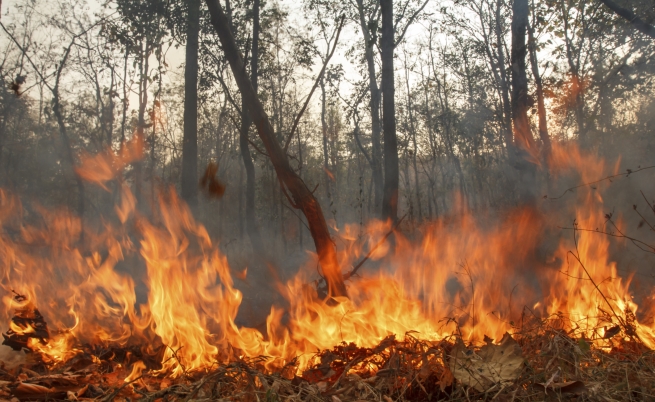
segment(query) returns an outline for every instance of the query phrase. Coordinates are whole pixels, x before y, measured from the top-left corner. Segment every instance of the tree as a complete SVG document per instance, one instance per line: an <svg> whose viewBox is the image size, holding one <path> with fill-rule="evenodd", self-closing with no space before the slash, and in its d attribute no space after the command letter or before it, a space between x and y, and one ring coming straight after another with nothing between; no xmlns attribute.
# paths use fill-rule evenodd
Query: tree
<svg viewBox="0 0 655 402"><path fill-rule="evenodd" d="M184 127L182 158L181 193L183 199L188 203L193 204L197 203L198 187L198 141L197 137L198 127L198 41L200 29L200 0L187 0L188 6L185 58L186 63L185 70Z"/></svg>
<svg viewBox="0 0 655 402"><path fill-rule="evenodd" d="M512 71L512 95L511 99L514 142L517 147L528 153L535 151L535 146L531 131L530 125L527 112L531 105L531 100L529 96L525 60L527 52L526 39L529 12L527 0L514 0L512 6L513 13L512 24L511 73Z"/></svg>
<svg viewBox="0 0 655 402"><path fill-rule="evenodd" d="M240 152L245 169L246 175L245 210L246 229L254 252L258 254L262 253L264 249L264 245L257 226L255 211L255 167L250 153L249 144L249 131L252 121L249 115L246 97L242 95L241 112L241 125L239 139ZM256 95L258 90L258 80L260 17L260 0L254 0L252 8L252 40L250 65L251 67L251 74L250 74L252 86Z"/></svg>
<svg viewBox="0 0 655 402"><path fill-rule="evenodd" d="M542 155L547 161L551 148L551 143L548 131L547 119L544 94L543 83L539 68L537 56L537 45L534 31L535 31L534 27L537 23L537 13L534 6L534 0L533 1L533 8L532 12L533 18L532 24L528 25L528 34L530 63L536 89L538 118L538 124L539 136L542 142Z"/></svg>
<svg viewBox="0 0 655 402"><path fill-rule="evenodd" d="M210 13L212 23L221 41L225 54L241 93L246 99L250 106L248 110L277 174L282 189L292 206L302 211L306 218L313 238L320 263L328 285L329 296L346 296L347 292L336 255L336 248L330 236L321 207L311 191L291 167L287 157L275 136L275 132L253 88L250 80L244 72L244 62L238 51L235 41L229 28L229 23L220 3L216 0L206 0Z"/></svg>
<svg viewBox="0 0 655 402"><path fill-rule="evenodd" d="M383 125L384 147L384 189L382 207L382 217L395 223L398 218L398 197L399 175L398 148L396 133L395 94L394 64L395 34L393 12L393 0L380 0L382 20L382 33L380 42L382 65L381 87L383 95Z"/></svg>

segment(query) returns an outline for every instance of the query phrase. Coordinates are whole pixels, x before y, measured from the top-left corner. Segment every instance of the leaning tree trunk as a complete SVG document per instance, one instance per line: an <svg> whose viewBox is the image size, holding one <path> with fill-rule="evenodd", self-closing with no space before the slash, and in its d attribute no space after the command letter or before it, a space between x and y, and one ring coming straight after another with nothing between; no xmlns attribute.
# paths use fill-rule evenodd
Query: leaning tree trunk
<svg viewBox="0 0 655 402"><path fill-rule="evenodd" d="M381 0L382 27L381 46L382 71L381 84L383 95L383 127L384 149L384 189L382 211L383 218L388 219L395 223L397 219L399 178L399 168L397 144L395 112L395 92L393 58L395 43L393 12L393 0Z"/></svg>
<svg viewBox="0 0 655 402"><path fill-rule="evenodd" d="M347 296L345 285L339 266L336 253L336 248L332 240L321 208L313 194L302 180L291 167L285 153L275 137L275 133L266 113L254 90L251 82L244 70L244 63L231 32L227 18L218 0L205 0L211 16L211 21L218 35L240 91L250 106L248 110L277 174L282 189L292 205L302 211L306 218L314 241L320 263L327 282L330 296Z"/></svg>
<svg viewBox="0 0 655 402"><path fill-rule="evenodd" d="M199 19L200 0L188 0L188 9L185 78L184 121L182 159L181 191L183 199L188 203L193 204L197 203L198 189L198 159L197 128L198 110L197 105L198 93L197 89L198 77L198 53Z"/></svg>

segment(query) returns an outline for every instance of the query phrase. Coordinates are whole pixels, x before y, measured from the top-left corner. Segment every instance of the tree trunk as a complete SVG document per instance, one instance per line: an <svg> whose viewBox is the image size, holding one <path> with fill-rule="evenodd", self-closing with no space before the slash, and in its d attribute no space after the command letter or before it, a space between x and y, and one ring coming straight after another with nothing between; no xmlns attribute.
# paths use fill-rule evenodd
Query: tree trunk
<svg viewBox="0 0 655 402"><path fill-rule="evenodd" d="M245 210L246 230L254 252L257 256L264 252L264 245L257 225L255 211L255 168L249 148L249 130L252 123L248 111L248 104L245 97L242 94L242 121L239 139L240 152L245 169L246 175ZM259 0L255 0L253 4L253 37L251 53L251 80L253 89L257 95L258 81L258 63L259 21Z"/></svg>
<svg viewBox="0 0 655 402"><path fill-rule="evenodd" d="M357 0L358 12L365 44L365 55L368 71L369 85L369 89L371 97L370 105L371 113L371 135L372 149L370 162L374 187L374 215L380 214L382 203L384 182L382 166L382 155L380 109L381 99L380 90L377 83L376 66L373 51L377 37L372 38L370 34L364 11L363 0Z"/></svg>
<svg viewBox="0 0 655 402"><path fill-rule="evenodd" d="M586 131L584 121L584 105L582 81L580 75L579 55L577 64L576 62L576 54L578 53L574 47L569 34L569 22L570 10L572 6L568 1L561 0L559 4L561 8L562 16L564 22L563 26L567 60L571 75L571 89L575 94L575 99L574 110L576 121L578 128L578 135L580 142L584 144L586 140ZM576 12L584 13L584 2L581 2L583 9Z"/></svg>
<svg viewBox="0 0 655 402"><path fill-rule="evenodd" d="M500 75L500 85L504 114L504 119L506 143L508 154L510 158L510 163L513 159L514 151L514 141L512 137L512 123L511 104L509 94L509 87L506 72L506 68L505 55L503 47L503 37L501 27L501 15L500 11L502 3L500 0L497 0L495 20L495 31L497 43L498 59L498 68Z"/></svg>
<svg viewBox="0 0 655 402"><path fill-rule="evenodd" d="M192 205L197 203L198 191L198 146L197 142L198 96L197 88L198 80L198 48L200 5L200 0L188 0L187 35L185 62L185 87L184 110L184 124L182 158L181 191L182 198L188 203Z"/></svg>
<svg viewBox="0 0 655 402"><path fill-rule="evenodd" d="M514 140L516 145L526 151L534 150L534 140L532 136L527 113L530 106L530 101L528 92L526 68L525 58L527 53L526 40L526 33L528 22L528 0L514 0L512 7L513 11L512 26L511 73L512 71L512 96L511 100L512 108L512 118L514 130Z"/></svg>
<svg viewBox="0 0 655 402"><path fill-rule="evenodd" d="M382 19L381 53L382 65L382 73L381 84L383 95L383 124L384 146L384 189L382 209L382 217L395 223L397 219L399 178L399 167L396 131L394 69L393 60L395 44L395 38L393 12L393 0L380 0Z"/></svg>
<svg viewBox="0 0 655 402"><path fill-rule="evenodd" d="M405 80L407 92L407 102L409 122L413 144L412 157L412 162L414 174L415 190L415 195L417 204L418 216L418 222L422 221L422 208L420 195L419 174L417 164L418 150L415 121L414 122L413 106L409 81L409 68L405 62Z"/></svg>
<svg viewBox="0 0 655 402"><path fill-rule="evenodd" d="M145 39L145 49L142 44L139 64L140 68L139 97L139 106L137 128L136 134L142 142L144 138L145 122L145 114L147 106L148 96L148 78L150 47L149 39ZM138 205L141 205L142 195L142 175L143 163L141 160L134 162L134 194Z"/></svg>
<svg viewBox="0 0 655 402"><path fill-rule="evenodd" d="M325 196L328 203L329 202L331 194L330 190L329 163L328 144L328 140L326 116L326 97L325 84L323 78L321 78L320 83L321 90L322 94L321 103L321 116L322 138L322 142L324 165L323 167L324 171Z"/></svg>
<svg viewBox="0 0 655 402"><path fill-rule="evenodd" d="M534 28L531 26L528 27L530 60L532 72L535 82L537 99L539 126L539 135L542 142L542 155L547 161L551 148L551 144L547 126L547 117L546 113L542 79L541 78L538 64L536 48L536 42L534 36Z"/></svg>
<svg viewBox="0 0 655 402"><path fill-rule="evenodd" d="M121 130L121 147L125 140L125 133L127 114L128 105L127 84L128 79L127 78L127 70L129 55L129 48L127 45L126 47L124 63L123 88L123 97L122 101L123 105L122 111Z"/></svg>
<svg viewBox="0 0 655 402"><path fill-rule="evenodd" d="M513 14L512 21L512 37L511 60L512 84L512 116L514 132L515 151L517 155L514 166L518 171L518 189L519 201L523 203L529 203L534 201L536 167L534 164L535 146L529 122L527 112L530 107L527 82L526 63L525 59L527 54L526 35L528 24L528 0L514 0L512 7Z"/></svg>
<svg viewBox="0 0 655 402"><path fill-rule="evenodd" d="M53 97L53 110L59 127L60 133L66 152L67 158L70 164L75 180L78 191L78 201L77 212L80 218L81 225L80 236L80 241L84 241L84 231L83 224L84 220L85 204L84 184L82 179L75 170L75 161L71 143L68 134L67 129L61 108L61 104L59 96L59 86L62 72L69 56L74 43L72 41L66 49L63 58L57 69L56 74L55 85L51 90Z"/></svg>
<svg viewBox="0 0 655 402"><path fill-rule="evenodd" d="M301 209L307 220L314 241L320 264L328 286L329 296L347 296L347 292L337 259L336 248L332 240L321 208L313 194L302 180L292 169L285 153L276 138L274 130L252 86L251 82L244 71L244 63L228 25L228 21L218 0L206 0L211 16L211 21L220 39L226 58L229 62L236 82L242 94L250 106L248 110L277 174L282 189L287 196L287 189L291 194L288 201L296 208Z"/></svg>

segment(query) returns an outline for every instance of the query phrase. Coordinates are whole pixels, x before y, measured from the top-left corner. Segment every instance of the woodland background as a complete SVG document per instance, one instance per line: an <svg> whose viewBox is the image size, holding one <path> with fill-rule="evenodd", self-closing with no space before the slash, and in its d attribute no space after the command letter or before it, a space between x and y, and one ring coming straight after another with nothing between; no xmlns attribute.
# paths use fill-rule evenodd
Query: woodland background
<svg viewBox="0 0 655 402"><path fill-rule="evenodd" d="M578 142L579 146L614 161L618 156L655 165L655 40L600 1L568 0L516 0L394 1L393 82L382 76L381 4L374 0L303 0L292 4L273 0L221 1L252 79L281 144L289 143L287 153L292 167L316 193L332 231L349 222L364 225L373 219L406 216L403 224L413 228L431 220L453 216L466 208L475 214L502 210L542 196L539 183L548 183L548 171L543 162L552 143ZM120 196L118 187L106 191L84 182L74 171L81 154L121 148L122 142L141 134L146 144L146 157L123 172L147 215L159 189L174 185L225 251L250 255L257 237L271 254L285 256L314 249L305 221L285 197L255 129L243 116L244 104L202 1L116 0L101 3L72 0L4 0L0 36L0 187L23 196L28 217L38 206L67 208L81 214L88 225L98 224ZM527 7L524 65L527 92L513 92L513 20L520 5ZM393 216L383 210L387 160L394 154L398 156L398 211ZM655 20L655 3L651 0L618 0L613 4L630 11L648 26ZM200 189L199 180L211 162L218 162L217 178L226 188L221 198ZM396 151L389 148L391 131L385 124L382 98L394 90ZM529 127L519 137L514 116L521 101ZM318 80L319 72L331 52L342 17L343 25L335 53ZM305 113L299 113L315 81L317 87ZM526 159L525 142L533 157Z"/></svg>

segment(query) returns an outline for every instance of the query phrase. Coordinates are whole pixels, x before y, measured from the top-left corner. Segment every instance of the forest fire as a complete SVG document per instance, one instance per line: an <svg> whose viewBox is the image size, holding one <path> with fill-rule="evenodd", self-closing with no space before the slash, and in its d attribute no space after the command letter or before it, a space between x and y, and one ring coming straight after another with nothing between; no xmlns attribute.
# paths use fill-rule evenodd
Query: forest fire
<svg viewBox="0 0 655 402"><path fill-rule="evenodd" d="M638 306L629 292L630 278L621 278L609 254L609 241L605 235L582 230L605 225L602 194L585 187L578 192L576 243L563 237L548 267L533 256L544 239L545 216L534 206L508 212L498 225L485 227L464 211L456 223L437 221L423 226L420 239L406 238L396 231L393 243L383 240L391 224L373 222L359 240L356 226L346 226L340 233L339 263L343 268L351 267L370 250L381 271L349 281L349 298L322 301L311 282L312 262L289 283L276 283L288 303L288 309L273 307L267 319L267 333L234 324L243 294L235 288L232 270L204 228L172 190L161 192L157 209L150 218L140 212L128 185L120 180L122 168L140 159L142 144L137 137L118 153L110 151L84 157L77 173L107 190L121 189L114 217L105 217L98 228L82 227L80 219L70 213L37 208L41 225L23 222L25 213L16 197L4 190L1 194L3 235L0 240L4 297L4 322L11 326L4 342L17 349L29 349L44 369L57 371L61 367L95 365L129 383L146 375L174 380L206 374L232 362L250 361L264 373L282 373L287 378L301 377L310 382L336 381L344 372L374 377L382 369L363 358L340 365L341 373L324 369L338 359L338 351L366 356L387 351L396 345L395 337L407 337L433 346L455 341L477 346L512 333L516 339L544 332L533 328L535 321L601 351L628 344L646 349L655 349L655 326L637 321ZM578 151L577 147L554 147L551 162L553 175L577 172L584 183L607 174L605 163ZM138 305L134 281L128 272L129 264L146 266L147 303ZM425 372L427 359L407 363ZM448 359L441 356L441 384ZM315 354L337 347L333 355Z"/></svg>

